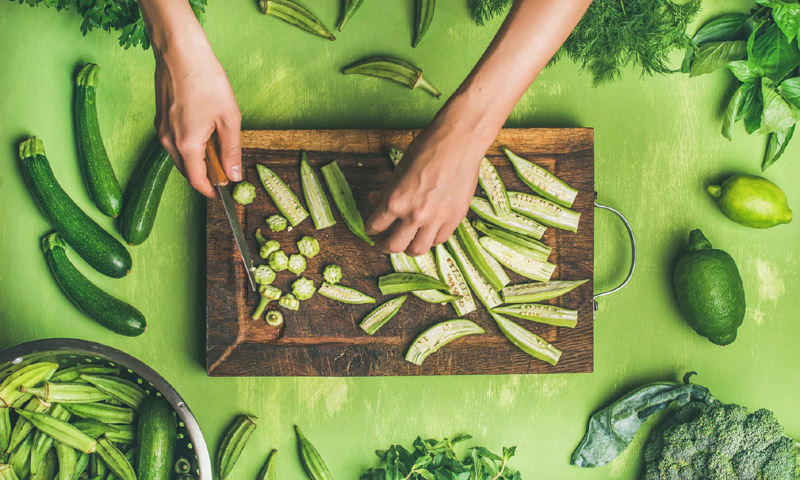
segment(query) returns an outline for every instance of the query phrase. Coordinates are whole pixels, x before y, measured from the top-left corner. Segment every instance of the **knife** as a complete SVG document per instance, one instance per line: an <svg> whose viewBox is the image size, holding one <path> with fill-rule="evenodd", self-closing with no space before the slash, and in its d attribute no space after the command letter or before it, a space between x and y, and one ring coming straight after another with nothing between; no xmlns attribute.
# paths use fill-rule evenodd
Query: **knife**
<svg viewBox="0 0 800 480"><path fill-rule="evenodd" d="M206 145L206 153L207 175L212 186L216 187L225 212L232 229L236 244L245 267L245 271L250 285L253 291L257 291L257 287L253 273L253 263L245 237L235 209L234 202L227 187L229 181L222 167L214 140L213 136L208 141Z"/></svg>

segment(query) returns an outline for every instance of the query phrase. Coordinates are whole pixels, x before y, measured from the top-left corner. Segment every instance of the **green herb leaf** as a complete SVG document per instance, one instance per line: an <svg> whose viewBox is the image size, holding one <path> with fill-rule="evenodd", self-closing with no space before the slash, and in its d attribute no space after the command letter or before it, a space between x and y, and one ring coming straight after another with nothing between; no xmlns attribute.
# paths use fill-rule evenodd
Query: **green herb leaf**
<svg viewBox="0 0 800 480"><path fill-rule="evenodd" d="M776 24L772 24L762 31L755 30L748 46L748 58L751 62L762 70L767 77L777 82L781 80L800 64L800 53L796 41L789 42Z"/></svg>
<svg viewBox="0 0 800 480"><path fill-rule="evenodd" d="M743 94L746 88L746 85L741 85L735 92L730 101L724 115L723 120L722 132L723 136L729 140L732 140L732 130L737 117L742 100Z"/></svg>
<svg viewBox="0 0 800 480"><path fill-rule="evenodd" d="M784 132L779 132L770 134L768 142L767 149L764 160L762 164L762 171L766 170L780 158L785 151L787 146L793 135L796 125L793 125L791 128Z"/></svg>
<svg viewBox="0 0 800 480"><path fill-rule="evenodd" d="M745 41L725 41L721 42L710 42L702 44L698 49L695 55L695 59L692 63L690 73L691 77L709 73L724 67L730 62L742 59L747 55L747 47Z"/></svg>
<svg viewBox="0 0 800 480"><path fill-rule="evenodd" d="M709 21L699 29L692 39L693 42L698 45L707 42L718 41L741 40L746 40L749 34L747 26L751 15L736 13L719 16Z"/></svg>
<svg viewBox="0 0 800 480"><path fill-rule="evenodd" d="M751 82L764 75L759 68L747 60L737 60L735 61L729 62L727 66L738 80L743 83Z"/></svg>
<svg viewBox="0 0 800 480"><path fill-rule="evenodd" d="M795 77L783 81L779 86L779 90L783 98L788 102L798 108L800 108L800 77Z"/></svg>
<svg viewBox="0 0 800 480"><path fill-rule="evenodd" d="M800 5L796 4L792 4L790 5L779 5L774 7L772 11L773 18L780 29L790 42L797 36L800 25Z"/></svg>
<svg viewBox="0 0 800 480"><path fill-rule="evenodd" d="M752 133L760 128L763 110L763 104L761 83L761 79L747 84L742 96L742 101L737 114L737 120L744 120L746 129L748 133Z"/></svg>
<svg viewBox="0 0 800 480"><path fill-rule="evenodd" d="M760 129L763 133L769 133L784 132L793 126L798 119L797 109L794 109L780 94L771 80L765 77L762 82L763 111Z"/></svg>

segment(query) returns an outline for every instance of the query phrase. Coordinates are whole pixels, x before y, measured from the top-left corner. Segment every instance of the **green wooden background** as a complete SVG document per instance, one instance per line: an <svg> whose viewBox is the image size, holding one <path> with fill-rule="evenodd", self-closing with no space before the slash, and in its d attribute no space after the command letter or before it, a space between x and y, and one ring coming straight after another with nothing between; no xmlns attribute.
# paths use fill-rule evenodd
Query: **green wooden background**
<svg viewBox="0 0 800 480"><path fill-rule="evenodd" d="M600 200L624 211L638 233L640 265L630 287L602 301L597 317L595 373L590 374L477 377L328 379L302 378L207 378L204 367L204 201L175 173L169 181L154 232L145 244L132 250L134 269L123 281L103 278L78 261L79 268L112 292L138 305L150 321L146 335L133 340L112 335L85 318L67 301L50 276L39 248L39 238L49 230L26 190L19 172L16 151L18 140L33 133L42 139L58 179L76 201L109 229L113 225L92 208L77 168L71 116L72 76L78 62L92 61L102 66L98 106L105 141L120 180L125 184L153 133L153 60L150 52L120 49L114 36L99 31L82 38L77 15L3 1L0 5L0 310L0 347L47 337L79 337L119 347L152 365L180 391L198 418L213 452L225 427L238 412L256 414L263 420L236 472L236 478L254 478L270 448L279 448L279 478L301 478L291 426L298 422L325 457L336 478L354 478L374 461L373 451L394 442L410 443L416 435L450 436L464 431L492 449L516 444L518 455L513 464L527 478L632 479L641 471L639 441L608 468L584 471L568 465L569 455L582 436L589 414L617 395L642 382L675 378L690 368L720 399L773 409L792 434L800 436L798 350L800 298L800 222L766 231L749 230L723 218L704 191L705 184L735 172L757 173L766 140L737 127L732 144L718 134L724 101L732 91L731 75L723 72L692 79L682 75L640 79L638 71L627 71L623 81L598 88L568 60L543 73L512 114L508 126L594 127L596 143L596 177ZM368 55L393 54L415 61L446 96L454 91L489 42L500 21L480 29L469 20L464 0L441 2L429 33L417 50L411 50L412 2L367 1L334 43L319 39L262 16L252 0L215 0L210 4L205 25L211 42L230 77L242 111L244 128L404 128L425 126L442 103L420 92L410 92L399 86L337 73L342 66ZM744 280L749 305L737 342L723 349L696 335L677 314L671 287L671 266L690 229L698 228L736 259ZM598 212L596 236L596 289L611 287L625 275L629 256L624 229L607 212ZM766 175L784 188L795 208L800 208L800 141ZM701 20L729 10L747 11L751 1L705 0ZM334 24L338 14L338 0L308 2L328 26Z"/></svg>

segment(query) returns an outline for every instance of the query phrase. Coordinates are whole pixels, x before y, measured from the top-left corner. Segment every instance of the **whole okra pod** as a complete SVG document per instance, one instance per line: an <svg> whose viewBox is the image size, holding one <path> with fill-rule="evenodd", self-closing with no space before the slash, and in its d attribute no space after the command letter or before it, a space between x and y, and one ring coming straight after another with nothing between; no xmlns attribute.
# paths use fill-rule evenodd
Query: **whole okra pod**
<svg viewBox="0 0 800 480"><path fill-rule="evenodd" d="M88 436L75 427L65 421L47 415L16 409L17 414L29 421L35 428L54 439L84 453L94 453L98 442Z"/></svg>
<svg viewBox="0 0 800 480"><path fill-rule="evenodd" d="M345 68L342 73L346 75L353 74L358 74L387 79L406 86L410 89L421 88L437 98L441 97L441 93L431 84L427 80L423 75L423 71L419 68L401 60L389 57L374 57L360 61Z"/></svg>
<svg viewBox="0 0 800 480"><path fill-rule="evenodd" d="M319 453L312 443L305 437L298 426L294 426L298 442L298 448L302 465L310 480L332 480L333 478L327 466Z"/></svg>
<svg viewBox="0 0 800 480"><path fill-rule="evenodd" d="M412 43L412 47L416 47L420 42L431 24L435 8L435 0L416 0L415 23L415 35Z"/></svg>
<svg viewBox="0 0 800 480"><path fill-rule="evenodd" d="M295 2L288 0L260 0L259 5L262 12L266 15L275 17L304 30L308 32L332 41L336 38L313 13Z"/></svg>
<svg viewBox="0 0 800 480"><path fill-rule="evenodd" d="M238 417L227 431L222 441L217 459L217 469L220 480L225 480L231 472L236 462L240 456L248 440L257 426L257 417L247 415L243 415Z"/></svg>

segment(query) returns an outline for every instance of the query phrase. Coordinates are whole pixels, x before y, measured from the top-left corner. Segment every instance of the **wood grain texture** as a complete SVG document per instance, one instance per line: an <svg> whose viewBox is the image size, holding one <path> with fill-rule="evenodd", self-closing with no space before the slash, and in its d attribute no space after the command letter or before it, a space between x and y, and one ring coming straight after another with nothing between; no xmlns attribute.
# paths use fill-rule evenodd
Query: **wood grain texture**
<svg viewBox="0 0 800 480"><path fill-rule="evenodd" d="M488 334L461 338L428 358L422 367L404 361L406 348L419 332L436 323L456 317L451 305L432 305L411 297L396 316L372 337L363 333L356 325L376 305L346 305L316 295L296 312L285 311L285 326L277 329L249 317L259 298L246 286L244 272L221 205L212 201L207 208L207 372L213 376L349 376L498 374L589 372L593 369L592 281L551 303L579 310L579 321L576 329L558 328L520 320L521 324L565 352L555 368L525 355L508 342L482 307L467 316L485 328ZM269 166L302 198L299 175L299 152L306 149L310 165L316 169L332 161L337 161L352 187L358 205L365 219L374 208L366 196L386 185L393 170L386 154L391 147L405 148L417 132L406 130L289 130L283 131L243 131L243 156L244 178L254 184L260 185L254 166L257 162ZM527 191L500 150L504 146L550 170L581 191L574 206L582 215L577 234L549 228L542 241L555 248L549 260L557 265L553 279L593 278L593 208L594 184L593 133L592 129L504 129L487 153L510 191ZM321 253L309 261L305 275L320 285L322 268L331 262L343 266L343 283L375 297L379 303L386 300L377 289L377 277L392 271L388 256L356 239L347 229L336 211L337 225L317 232L309 218L292 230L271 234L288 254L297 253L295 242L307 233L320 241ZM260 186L255 203L237 209L253 253L258 252L254 234L256 227L268 232L264 218L278 211ZM287 292L296 276L282 271L274 284ZM509 272L514 284L526 279Z"/></svg>

